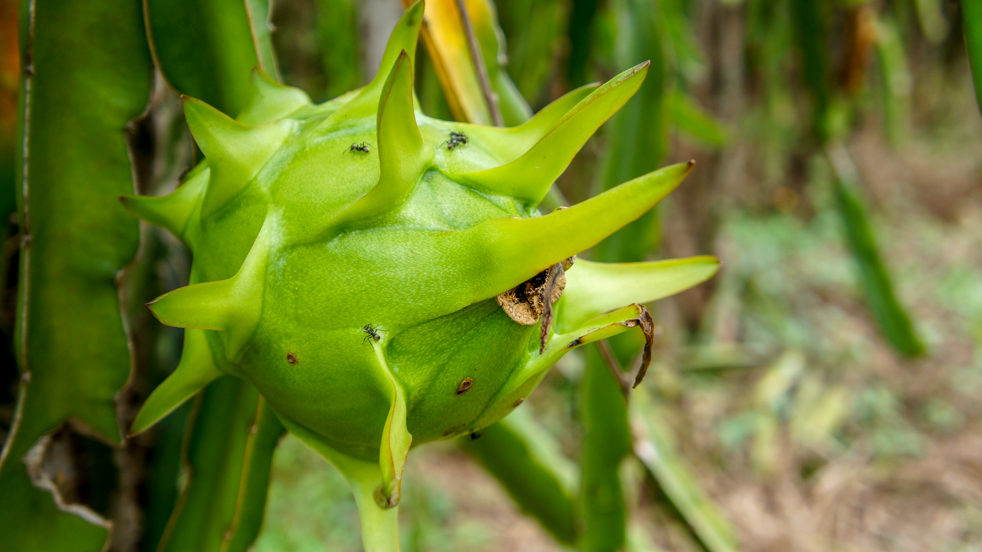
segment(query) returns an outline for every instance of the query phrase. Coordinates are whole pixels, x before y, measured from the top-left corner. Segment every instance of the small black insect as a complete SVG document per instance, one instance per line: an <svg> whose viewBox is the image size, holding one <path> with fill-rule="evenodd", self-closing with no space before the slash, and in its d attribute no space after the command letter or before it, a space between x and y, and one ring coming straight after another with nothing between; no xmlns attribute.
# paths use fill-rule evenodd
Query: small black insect
<svg viewBox="0 0 982 552"><path fill-rule="evenodd" d="M465 145L468 143L468 139L465 134L452 131L450 133L450 139L441 144L446 146L448 150L452 150L461 145Z"/></svg>
<svg viewBox="0 0 982 552"><path fill-rule="evenodd" d="M363 339L363 343L370 338L377 342L382 338L378 332L380 328L369 325L364 326L363 331L369 334Z"/></svg>
<svg viewBox="0 0 982 552"><path fill-rule="evenodd" d="M363 142L358 143L354 143L344 152L353 152L370 153L370 144Z"/></svg>

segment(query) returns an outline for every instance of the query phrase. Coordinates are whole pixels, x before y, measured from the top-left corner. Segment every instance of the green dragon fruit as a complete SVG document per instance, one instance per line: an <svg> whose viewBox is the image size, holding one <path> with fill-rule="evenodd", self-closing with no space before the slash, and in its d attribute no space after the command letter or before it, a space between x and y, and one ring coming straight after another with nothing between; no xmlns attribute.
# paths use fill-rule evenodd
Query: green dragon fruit
<svg viewBox="0 0 982 552"><path fill-rule="evenodd" d="M711 276L718 262L710 257L650 263L606 265L573 258L647 211L683 180L693 164L671 166L626 183L578 205L541 216L536 206L592 133L633 95L646 75L647 63L626 71L602 86L587 86L568 93L516 128L495 128L432 119L419 112L413 93L413 56L423 13L421 2L406 11L388 43L379 74L368 86L317 106L301 91L277 84L258 70L253 73L251 99L236 121L198 100L183 99L189 128L206 158L176 191L165 197L126 196L120 199L135 216L174 232L194 253L190 285L164 295L149 305L161 323L186 328L183 355L177 370L151 394L130 432L145 430L213 380L228 373L252 382L287 428L340 468L353 484L364 524L376 526L399 501L401 476L410 446L475 432L505 416L531 393L551 365L571 349L639 326L650 330L651 320L641 304L679 291Z"/></svg>

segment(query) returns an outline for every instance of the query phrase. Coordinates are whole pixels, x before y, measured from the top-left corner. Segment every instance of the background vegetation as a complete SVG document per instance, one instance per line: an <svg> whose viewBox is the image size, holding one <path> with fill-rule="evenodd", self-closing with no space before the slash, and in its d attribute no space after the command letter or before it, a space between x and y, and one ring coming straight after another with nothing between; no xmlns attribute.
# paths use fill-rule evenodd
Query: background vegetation
<svg viewBox="0 0 982 552"><path fill-rule="evenodd" d="M637 96L586 147L557 185L569 203L663 165L695 158L697 169L661 208L595 249L594 259L635 260L714 254L725 264L715 280L652 306L660 331L649 379L627 406L605 400L601 351L570 354L517 414L476 441L423 446L409 464L402 517L404 550L556 550L575 542L582 550L615 550L621 534L630 550L982 550L982 401L982 128L964 38L972 48L972 4L943 0L496 0L508 76L534 109L583 83L607 79L624 68L651 58L649 78ZM174 88L235 114L244 100L239 83L257 63L321 102L365 83L375 73L385 40L404 6L397 0L283 0L272 3L268 24L238 28L243 2L146 0L147 20L152 37L195 37L154 51L159 66L148 113L127 126L138 192L164 194L197 159ZM111 447L58 417L45 473L66 504L80 504L114 523L112 550L164 550L228 527L222 517L228 492L192 486L179 460L199 473L225 473L237 436L215 416L215 428L189 425L190 404L149 435ZM286 550L360 550L354 504L340 474L292 437L284 437L273 455L267 502L243 521L223 549ZM121 294L135 371L115 401L124 428L151 389L176 363L180 334L154 323L141 303L187 280L188 254L170 237L145 228ZM26 66L17 52L15 0L0 2L0 212L14 213L17 95ZM13 427L20 376L12 345L25 220L13 214L6 224L2 268L5 280L0 327L7 335L0 374L0 436ZM429 115L476 121L492 113L467 106L468 89L448 76L438 29L417 63L417 92ZM521 469L555 488L532 490L494 454L503 450L530 457ZM610 344L614 359L628 367L639 345L627 337ZM0 522L13 520L15 506L7 494L0 498ZM242 38L261 37L270 48L235 50ZM131 90L134 118L150 90ZM138 246L135 241L115 253L125 265ZM497 75L498 58L485 50L491 76ZM247 10L270 10L264 1L249 0ZM76 327L61 328L78 339L89 339ZM63 214L55 196L47 216ZM473 14L489 3L467 0ZM86 107L67 105L65 117Z"/></svg>

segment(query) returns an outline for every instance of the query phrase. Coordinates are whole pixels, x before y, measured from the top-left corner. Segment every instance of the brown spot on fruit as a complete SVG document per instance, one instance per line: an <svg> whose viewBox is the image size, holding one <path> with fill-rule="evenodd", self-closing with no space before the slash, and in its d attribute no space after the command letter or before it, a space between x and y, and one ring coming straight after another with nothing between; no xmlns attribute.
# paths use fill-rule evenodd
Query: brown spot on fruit
<svg viewBox="0 0 982 552"><path fill-rule="evenodd" d="M298 360L295 354L293 353L289 353L286 355L286 359L289 364L294 365L296 364Z"/></svg>
<svg viewBox="0 0 982 552"><path fill-rule="evenodd" d="M472 387L473 383L473 379L468 377L461 381L456 392L457 395L461 395L467 391Z"/></svg>

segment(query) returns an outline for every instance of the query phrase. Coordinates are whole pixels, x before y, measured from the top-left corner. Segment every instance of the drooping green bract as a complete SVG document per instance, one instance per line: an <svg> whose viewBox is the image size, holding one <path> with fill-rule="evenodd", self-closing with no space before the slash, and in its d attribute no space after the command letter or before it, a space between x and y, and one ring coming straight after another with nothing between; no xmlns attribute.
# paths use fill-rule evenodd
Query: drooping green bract
<svg viewBox="0 0 982 552"><path fill-rule="evenodd" d="M315 106L302 91L277 84L256 70L250 101L236 121L197 100L184 99L189 128L206 158L174 193L165 197L123 197L124 204L138 216L179 236L194 253L190 285L163 296L149 306L164 324L187 328L182 360L175 373L150 395L131 431L143 431L219 375L232 374L253 382L288 428L330 458L380 463L379 504L397 505L402 471L410 445L472 433L502 418L530 394L550 366L571 348L622 332L645 321L648 314L638 304L679 291L711 276L718 263L710 257L619 266L568 260L650 209L684 178L692 164L672 166L637 179L573 207L542 216L536 207L582 145L640 86L648 64L629 69L606 84L573 90L518 128L493 128L431 119L414 108L412 58L422 17L421 3L408 10L390 38L379 75L367 87ZM542 319L553 321L542 333Z"/></svg>

